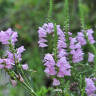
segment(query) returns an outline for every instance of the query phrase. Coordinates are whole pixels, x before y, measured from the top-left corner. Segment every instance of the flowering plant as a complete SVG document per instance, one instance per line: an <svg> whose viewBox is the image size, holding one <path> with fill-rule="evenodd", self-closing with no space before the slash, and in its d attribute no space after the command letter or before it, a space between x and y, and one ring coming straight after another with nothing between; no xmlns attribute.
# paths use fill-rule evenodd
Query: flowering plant
<svg viewBox="0 0 96 96"><path fill-rule="evenodd" d="M65 5L64 12L64 28L61 27L63 26L57 25L52 19L51 21L52 15L52 0L50 0L50 6L48 14L48 22L43 24L43 26L39 27L38 30L38 35L39 39L38 43L39 47L43 48L43 50L47 50L44 55L43 58L42 62L44 66L44 71L47 76L52 82L53 89L51 91L56 94L54 96L92 96L96 96L96 85L95 87L96 79L96 48L95 46L96 42L93 36L94 32L92 28L87 28L84 19L84 13L82 9L81 2L80 0L79 5L80 12L81 26L81 30L75 34L72 31L71 33L69 28L70 28L69 24L70 22L68 4L68 0L65 0L64 7ZM18 48L16 48L15 43L19 40L17 39L18 35L16 31L15 33L11 28L7 28L9 29L5 31L0 31L0 42L2 45L7 47L7 49L4 54L0 59L0 69L6 71L10 77L10 81L14 88L17 84L19 84L26 89L31 96L45 96L45 95L48 91L48 90L43 88L44 93L44 95L40 95L39 93L34 91L30 83L30 78L25 74L30 71L29 70L28 64L22 64L22 54L25 50L24 46L22 46ZM50 91L50 93L47 93L51 96L53 96Z"/></svg>
<svg viewBox="0 0 96 96"><path fill-rule="evenodd" d="M60 25L56 25L56 23L44 23L44 24L41 28L40 26L38 31L39 37L39 42L38 40L39 47L43 48L50 49L50 46L52 46L51 48L51 52L49 49L49 53L45 54L43 62L45 67L45 69L44 71L48 77L52 77L50 78L54 80L53 81L52 85L56 87L54 88L58 88L62 90L59 92L57 91L58 96L62 94L64 96L70 96L71 92L71 91L75 92L76 96L85 96L86 93L87 95L88 96L95 96L96 89L95 85L94 81L95 83L96 67L96 49L94 45L96 42L93 36L94 32L92 29L88 29L85 27L84 20L84 16L82 12L81 1L80 3L81 21L82 29L79 33L78 31L76 36L74 36L72 32L69 31L69 23L68 4L68 0L65 0L65 11L67 15L65 15L65 26L63 31L60 27ZM91 50L87 50L85 49L89 46ZM51 38L53 40L50 40L50 36ZM87 73L90 72L90 74ZM50 5L52 5L51 3ZM51 2L52 4L52 1ZM80 79L77 79L78 78Z"/></svg>
<svg viewBox="0 0 96 96"><path fill-rule="evenodd" d="M1 31L0 34L0 41L2 44L3 45L8 47L8 50L6 50L5 55L0 58L0 69L2 69L6 71L10 77L10 81L12 84L14 88L17 84L18 83L19 83L26 88L28 89L26 90L28 90L30 94L35 95L36 95L29 83L28 78L26 78L24 71L27 71L28 69L28 64L23 64L21 63L22 59L22 54L25 50L24 46L18 47L20 48L15 48L15 44L17 40L18 35L16 31L15 33L10 27L9 29L5 31Z"/></svg>

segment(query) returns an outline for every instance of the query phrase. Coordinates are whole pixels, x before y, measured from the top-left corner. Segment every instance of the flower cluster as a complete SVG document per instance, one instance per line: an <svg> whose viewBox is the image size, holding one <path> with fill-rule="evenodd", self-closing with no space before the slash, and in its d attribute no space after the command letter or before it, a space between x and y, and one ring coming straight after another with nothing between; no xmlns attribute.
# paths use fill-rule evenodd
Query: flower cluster
<svg viewBox="0 0 96 96"><path fill-rule="evenodd" d="M9 29L5 31L1 31L0 34L0 42L3 44L9 44L9 42L10 40L13 45L14 45L17 40L18 35L16 31L15 33L10 27Z"/></svg>
<svg viewBox="0 0 96 96"><path fill-rule="evenodd" d="M71 68L70 64L69 63L66 59L66 57L63 57L59 59L57 63L57 67L59 68L59 71L57 75L58 77L71 76L70 68Z"/></svg>
<svg viewBox="0 0 96 96"><path fill-rule="evenodd" d="M85 38L84 31L80 32L78 32L76 37L78 42L80 43L81 47L87 44L87 42ZM93 37L92 34L93 34L93 30L92 29L88 29L87 31L86 29L86 36L87 36L90 43L90 44L94 44L96 42ZM93 62L94 60L94 54L89 52L88 55L88 62ZM77 53L78 53L78 52L77 51ZM83 54L82 53L82 55L83 55ZM83 58L82 57L82 59L83 59Z"/></svg>
<svg viewBox="0 0 96 96"><path fill-rule="evenodd" d="M0 42L4 45L9 45L9 49L6 51L5 55L1 58L0 59L0 69L4 69L9 73L13 72L14 70L14 72L17 71L13 69L16 69L18 67L19 69L19 67L23 69L23 70L27 70L28 69L28 65L26 64L21 65L20 62L22 59L22 54L25 50L24 46L18 47L20 48L15 49L15 43L17 40L18 35L16 31L15 33L10 27L9 29L5 31L1 31L0 34ZM16 81L14 77L11 76L9 77L13 77L11 79L11 81L14 87L16 85ZM16 77L18 77L19 79L19 76L21 81L21 78L23 82L23 79L21 75L22 74L17 74L16 72Z"/></svg>
<svg viewBox="0 0 96 96"><path fill-rule="evenodd" d="M83 61L84 57L85 53L84 55L83 49L82 47L87 44L87 41L85 37L84 31L79 32L78 31L77 36L73 37L72 33L68 31L67 38L66 40L66 32L63 32L60 27L60 25L56 25L57 31L58 40L57 41L57 60L55 60L55 56L54 56L55 54L54 53L50 54L50 53L45 54L44 61L43 59L45 68L44 72L49 76L52 76L52 77L53 79L53 85L56 86L60 85L60 83L59 78L63 78L65 76L71 76L71 68L70 61L72 61L72 65L74 63L78 63L82 61ZM45 23L41 28L40 26L38 31L39 37L39 42L38 40L39 47L45 48L43 47L48 47L47 43L45 43L49 41L47 40L46 39L46 38L48 34L52 36L52 38L56 38L54 36L54 24L52 23L45 24L47 23ZM94 44L95 42L95 41L92 35L94 30L90 29L86 31L86 34L90 43L90 44ZM88 62L93 62L94 60L94 54L89 52L88 55ZM68 39L69 40L67 43L67 40ZM71 59L70 57L71 55ZM52 75L54 75L53 77ZM68 43L69 42L69 45Z"/></svg>
<svg viewBox="0 0 96 96"><path fill-rule="evenodd" d="M42 48L49 46L46 44L47 40L45 39L47 36L47 34L49 34L53 33L54 26L53 23L47 23L49 24L44 24L41 28L40 26L38 31L39 37L39 39L38 44L39 42L39 47L43 47Z"/></svg>
<svg viewBox="0 0 96 96"><path fill-rule="evenodd" d="M94 45L95 41L92 35L93 34L93 30L91 29L87 30L88 41L89 40L92 45L93 43Z"/></svg>
<svg viewBox="0 0 96 96"><path fill-rule="evenodd" d="M78 41L79 43L80 41L81 46L88 44L87 43L84 35L84 31L80 32L78 32L76 37ZM86 29L86 34L88 37L88 39L92 45L93 43L94 45L95 41L92 35L93 35L93 30L92 29L88 29L87 31Z"/></svg>
<svg viewBox="0 0 96 96"><path fill-rule="evenodd" d="M64 32L60 29L60 26L57 26L58 42L57 43L58 53L58 57L57 55L58 59L56 66L59 68L59 72L57 73L57 77L71 76L71 70L70 69L71 67L67 59L68 54L66 49L67 49L66 39L65 36Z"/></svg>
<svg viewBox="0 0 96 96"><path fill-rule="evenodd" d="M85 37L84 39L84 35L83 32L78 32L76 37L78 42L79 42L81 46L87 45L85 44L87 43Z"/></svg>
<svg viewBox="0 0 96 96"><path fill-rule="evenodd" d="M87 95L88 96L96 96L95 91L96 93L96 88L94 83L92 79L90 78L85 78L86 84L86 90L85 88Z"/></svg>
<svg viewBox="0 0 96 96"><path fill-rule="evenodd" d="M94 54L89 52L88 55L88 62L93 62L94 60Z"/></svg>
<svg viewBox="0 0 96 96"><path fill-rule="evenodd" d="M44 72L48 74L49 75L56 75L55 66L56 65L53 57L51 53L50 55L49 53L45 55L44 60L45 63L43 64L47 67L46 68Z"/></svg>
<svg viewBox="0 0 96 96"><path fill-rule="evenodd" d="M44 64L46 67L44 71L47 75L55 75L57 77L71 76L71 71L70 69L71 67L68 61L67 60L67 55L68 55L66 51L67 46L64 32L61 30L60 25L57 25L57 33L58 37L57 48L58 49L57 56L58 60L57 63L54 59L54 54L49 54L51 53L46 54L44 58ZM47 36L47 34L52 35L54 38L54 24L52 23L47 23L49 24L44 24L41 28L40 26L38 31L39 37L39 42L38 40L39 47L43 47L43 48L48 46L49 45L45 44L45 42L49 42L45 39ZM60 81L56 78L53 78L53 85L55 86L60 85ZM56 70L57 69L59 70Z"/></svg>
<svg viewBox="0 0 96 96"><path fill-rule="evenodd" d="M77 63L83 60L83 56L84 54L81 48L81 44L77 41L77 38L73 38L71 37L69 38L70 40L70 50L71 48L70 54L72 54L72 59L73 63Z"/></svg>

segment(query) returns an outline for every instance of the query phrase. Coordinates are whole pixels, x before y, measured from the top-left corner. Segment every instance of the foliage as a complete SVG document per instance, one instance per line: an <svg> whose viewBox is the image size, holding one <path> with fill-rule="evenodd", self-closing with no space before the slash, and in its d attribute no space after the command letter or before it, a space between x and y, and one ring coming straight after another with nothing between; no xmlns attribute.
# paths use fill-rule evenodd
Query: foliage
<svg viewBox="0 0 96 96"><path fill-rule="evenodd" d="M0 30L5 30L9 27L10 27L17 31L19 35L19 41L21 41L16 44L16 46L22 45L20 44L24 45L27 51L23 54L23 61L21 62L26 63L27 61L29 65L32 70L31 69L32 73L31 74L32 78L31 83L34 88L40 96L46 96L48 95L44 95L49 91L45 88L47 87L51 85L49 82L51 82L45 75L43 71L44 69L42 61L43 57L43 55L41 55L45 53L45 51L38 48L38 43L37 45L38 39L38 32L37 34L38 27L42 25L43 23L48 22L48 18L47 17L51 18L51 20L57 24L60 24L63 30L64 26L64 21L66 21L66 18L64 18L66 14L64 14L64 9L66 5L64 5L64 0L54 0L53 3L52 9L49 10L49 13L48 10L50 6L49 5L49 0L0 0ZM67 21L67 22L71 24L66 27L68 30L69 30L67 27L70 27L70 30L72 30L73 35L75 36L77 31L80 31L80 19L79 6L78 0L69 0L69 13L70 13L67 18L69 20L70 17L70 21ZM96 13L95 9L96 9L95 3L96 5L96 0L83 0L83 3L81 4L85 19L84 18L84 23L85 23L87 28L91 28L95 29L96 25ZM24 96L23 91L23 89L19 90L21 89L17 86L15 89L9 87L8 85L9 91L10 91L9 96ZM75 73L74 74L79 80L80 83L82 81L84 77L80 76L80 75L84 69L82 68L81 72L76 75ZM85 64L86 70L85 71L86 75L90 75L86 73L88 70L89 72L89 73L93 70ZM89 52L87 51L91 50L91 46L87 48L85 45L84 49L84 52ZM4 96L2 94L2 89L4 88L0 88L0 96ZM0 49L0 58L3 53ZM78 72L78 69L74 69L74 72ZM94 37L96 37L96 31L94 34ZM4 47L0 45L0 48L4 48ZM78 65L73 65L76 67L78 67ZM86 61L86 58L85 60L83 63L87 62ZM50 50L45 50L47 51L46 53ZM82 66L83 66L83 64L79 65ZM46 86L46 87L42 87L42 86ZM88 49L86 50L85 50L86 48ZM50 93L52 91L51 89ZM84 27L85 29L85 24ZM37 90L40 89L39 91ZM65 25L67 25L66 23ZM96 38L95 39L96 41ZM83 92L82 93L83 95Z"/></svg>

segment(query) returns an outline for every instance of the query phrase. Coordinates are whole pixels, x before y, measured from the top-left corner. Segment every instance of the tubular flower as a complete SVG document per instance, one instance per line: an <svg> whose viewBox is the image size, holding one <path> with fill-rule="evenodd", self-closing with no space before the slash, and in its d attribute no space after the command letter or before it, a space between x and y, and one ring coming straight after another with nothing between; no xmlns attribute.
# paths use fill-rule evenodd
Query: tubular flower
<svg viewBox="0 0 96 96"><path fill-rule="evenodd" d="M94 54L93 54L89 52L88 55L88 62L93 62L94 60Z"/></svg>
<svg viewBox="0 0 96 96"><path fill-rule="evenodd" d="M49 53L45 55L44 60L44 64L46 67L44 71L46 74L51 75L56 75L55 66L55 62L53 57L51 53L50 55Z"/></svg>
<svg viewBox="0 0 96 96"><path fill-rule="evenodd" d="M10 27L9 29L5 31L1 31L0 34L0 42L3 44L9 44L9 42L10 40L13 45L14 45L17 40L18 35L17 32L12 31L12 29Z"/></svg>
<svg viewBox="0 0 96 96"><path fill-rule="evenodd" d="M55 78L53 80L53 86L57 86L60 85L60 81Z"/></svg>
<svg viewBox="0 0 96 96"><path fill-rule="evenodd" d="M47 40L46 41L47 34L52 34L54 30L53 31L54 28L53 23L49 23L47 24L45 23L41 28L40 26L38 31L39 37L39 42L38 40L39 47L43 47L42 48L49 46L46 44Z"/></svg>
<svg viewBox="0 0 96 96"><path fill-rule="evenodd" d="M96 96L95 92L96 90L95 84L94 83L92 79L90 78L85 78L86 86L86 90L85 88L87 96Z"/></svg>
<svg viewBox="0 0 96 96"><path fill-rule="evenodd" d="M69 46L71 50L70 53L71 55L72 53L72 59L73 63L77 63L83 60L83 56L84 54L81 48L80 42L79 44L76 39L77 38L74 38L70 37L70 46Z"/></svg>
<svg viewBox="0 0 96 96"><path fill-rule="evenodd" d="M57 63L57 67L59 68L59 71L57 75L58 77L71 76L71 69L70 71L71 65L70 67L68 60L67 62L66 57L63 57L59 59Z"/></svg>
<svg viewBox="0 0 96 96"><path fill-rule="evenodd" d="M93 34L93 30L92 29L88 29L87 32L88 39L92 45L93 44L95 43L95 41L92 34Z"/></svg>
<svg viewBox="0 0 96 96"><path fill-rule="evenodd" d="M84 34L82 32L78 32L76 37L78 42L79 42L81 46L86 45L86 41L84 37Z"/></svg>

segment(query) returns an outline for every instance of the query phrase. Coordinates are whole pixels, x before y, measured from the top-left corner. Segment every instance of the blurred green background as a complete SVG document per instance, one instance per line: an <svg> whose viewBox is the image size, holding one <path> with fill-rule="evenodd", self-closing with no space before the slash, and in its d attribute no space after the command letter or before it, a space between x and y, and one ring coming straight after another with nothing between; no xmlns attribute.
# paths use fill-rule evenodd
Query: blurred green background
<svg viewBox="0 0 96 96"><path fill-rule="evenodd" d="M44 71L43 73L44 67L42 61L42 54L44 51L38 48L38 35L37 31L39 26L42 26L43 23L47 22L48 12L49 4L49 0L0 0L0 30L5 30L10 27L14 30L18 32L19 36L18 41L20 42L17 42L16 46L24 45L26 49L26 52L24 52L23 57L23 62L25 62L29 64L30 68L34 71L31 75L32 75L32 86L36 89L34 90L39 91L39 89L44 90L45 90L43 86L48 87L50 84L50 80L45 76ZM83 2L82 6L85 11L85 21L88 26L88 27L92 27L94 30L96 26L96 0L82 0ZM9 78L7 77L5 72L3 75L1 71L0 80L0 96L22 96L26 95L27 96L26 93L22 92L24 91L21 87L17 86L18 87L14 88L9 84L7 84L8 82L3 83L3 81ZM78 0L69 0L70 20L70 30L74 33L76 33L76 31L80 31L80 20L79 15ZM52 18L56 23L61 25L63 29L64 19L64 12L63 14L64 6L64 0L52 0L54 1L53 5L53 9ZM0 54L2 54L2 51L0 50ZM0 45L1 46L0 49L3 47Z"/></svg>

